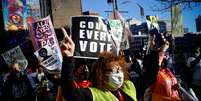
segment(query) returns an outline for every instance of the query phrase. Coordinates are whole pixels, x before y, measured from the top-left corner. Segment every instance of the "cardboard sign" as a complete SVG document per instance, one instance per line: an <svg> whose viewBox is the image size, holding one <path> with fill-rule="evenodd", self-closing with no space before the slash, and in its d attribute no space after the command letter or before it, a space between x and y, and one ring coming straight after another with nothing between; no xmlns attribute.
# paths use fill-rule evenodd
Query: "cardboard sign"
<svg viewBox="0 0 201 101"><path fill-rule="evenodd" d="M75 56L73 57L84 58L94 58L96 59L98 54L104 51L107 51L112 52L115 54L117 54L116 49L113 43L113 38L112 40L111 34L108 33L107 26L101 17L95 16L75 16L77 17L72 17L72 23L71 28L72 38L75 44Z"/></svg>
<svg viewBox="0 0 201 101"><path fill-rule="evenodd" d="M120 51L120 47L122 39L123 33L123 22L122 24L121 20L109 20L110 30L110 32L112 36L115 41L115 44L117 48L117 51Z"/></svg>
<svg viewBox="0 0 201 101"><path fill-rule="evenodd" d="M46 64L42 65L48 70L53 70L55 69L57 72L58 70L60 71L62 67L62 56L58 42L54 29L52 23L50 19L50 16L48 16L35 22L31 24L30 32L32 40L33 45L35 50L39 50L40 52L41 48L44 48L44 46L48 54L52 55L54 58L55 59L56 57L57 62L54 63L50 65L44 65ZM41 59L42 58L38 57L39 61L41 61ZM44 53L43 51L41 54ZM53 68L53 66L54 66L56 67ZM49 63L50 62L46 63L49 64ZM38 56L40 55L35 55ZM52 57L47 57L50 58ZM60 63L59 65L57 64ZM43 60L42 62L44 62Z"/></svg>
<svg viewBox="0 0 201 101"><path fill-rule="evenodd" d="M10 67L10 65L14 62L20 63L19 64L21 68L19 69L24 70L25 70L28 64L28 62L23 53L20 47L21 46L17 46L17 47L10 49L11 50L4 52L6 53L1 54L1 55L4 59L8 66Z"/></svg>

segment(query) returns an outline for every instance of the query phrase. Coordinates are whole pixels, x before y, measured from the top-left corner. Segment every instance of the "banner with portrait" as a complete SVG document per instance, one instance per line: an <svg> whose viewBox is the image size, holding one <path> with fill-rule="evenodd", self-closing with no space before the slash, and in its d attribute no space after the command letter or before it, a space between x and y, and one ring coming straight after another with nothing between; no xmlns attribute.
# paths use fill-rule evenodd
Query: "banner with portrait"
<svg viewBox="0 0 201 101"><path fill-rule="evenodd" d="M15 47L9 50L4 53L1 54L1 55L4 59L8 66L11 67L9 66L13 63L19 63L20 67L21 70L25 70L28 65L28 62L23 53L20 47L21 46L16 46L18 47Z"/></svg>
<svg viewBox="0 0 201 101"><path fill-rule="evenodd" d="M55 57L56 59L58 61L50 65L43 65L45 68L52 71L53 70L60 71L62 67L62 56L58 42L54 28L51 21L50 16L48 16L44 18L36 21L31 24L30 27L30 33L32 41L33 46L36 51L39 51L39 57L38 57L39 61L43 63L46 59L41 60L42 59L40 57L49 59L47 58L53 58L46 56L49 54ZM59 62L59 66L58 64ZM58 65L55 65L56 64ZM48 67L49 66L51 67ZM56 67L53 67L54 66Z"/></svg>
<svg viewBox="0 0 201 101"><path fill-rule="evenodd" d="M45 46L41 48L34 52L34 53L38 59L41 63L39 63L49 71L47 72L54 73L60 72L60 68L57 67L62 67L62 65L58 58L59 55L53 53L55 52L50 48L52 47L46 46Z"/></svg>

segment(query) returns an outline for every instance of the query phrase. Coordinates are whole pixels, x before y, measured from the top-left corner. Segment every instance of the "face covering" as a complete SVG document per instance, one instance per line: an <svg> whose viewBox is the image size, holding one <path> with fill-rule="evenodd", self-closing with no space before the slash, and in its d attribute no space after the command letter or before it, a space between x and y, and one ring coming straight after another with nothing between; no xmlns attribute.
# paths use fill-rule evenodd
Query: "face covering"
<svg viewBox="0 0 201 101"><path fill-rule="evenodd" d="M82 68L81 66L79 70L77 70L78 72L78 79L81 80L88 80L90 75L89 68L85 65L84 64ZM80 72L78 71L80 70Z"/></svg>
<svg viewBox="0 0 201 101"><path fill-rule="evenodd" d="M88 72L84 72L80 74L79 79L82 80L88 80L89 78L90 73Z"/></svg>
<svg viewBox="0 0 201 101"><path fill-rule="evenodd" d="M124 75L122 70L117 70L117 68L114 68L112 72L106 74L106 75L108 78L107 83L106 81L107 86L108 84L110 88L108 89L115 90L116 90L122 86L124 79Z"/></svg>

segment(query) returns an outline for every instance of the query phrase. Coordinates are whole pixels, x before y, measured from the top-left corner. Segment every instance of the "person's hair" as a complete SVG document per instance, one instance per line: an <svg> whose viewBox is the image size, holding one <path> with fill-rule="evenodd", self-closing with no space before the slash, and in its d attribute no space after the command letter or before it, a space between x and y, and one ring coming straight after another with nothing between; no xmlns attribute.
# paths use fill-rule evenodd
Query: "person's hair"
<svg viewBox="0 0 201 101"><path fill-rule="evenodd" d="M92 74L93 72L92 76L93 74L92 79L93 85L98 88L103 89L103 88L105 84L104 80L106 71L111 62L115 62L114 61L119 63L119 64L122 68L124 75L124 80L128 80L128 74L127 67L124 57L120 56L116 56L109 52L102 52L99 56L97 61L93 64L92 69Z"/></svg>

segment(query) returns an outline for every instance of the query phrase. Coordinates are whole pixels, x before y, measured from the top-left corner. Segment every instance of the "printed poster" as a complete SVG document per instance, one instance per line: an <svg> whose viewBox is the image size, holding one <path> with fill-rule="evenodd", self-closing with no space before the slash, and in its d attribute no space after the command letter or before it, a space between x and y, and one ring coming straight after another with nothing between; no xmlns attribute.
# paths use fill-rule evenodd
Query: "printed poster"
<svg viewBox="0 0 201 101"><path fill-rule="evenodd" d="M27 3L28 0L2 0L3 15L4 21L5 30L7 31L12 30L12 31L21 30L26 30L27 28L27 23L31 23L32 22L31 11L31 6L28 4Z"/></svg>
<svg viewBox="0 0 201 101"><path fill-rule="evenodd" d="M129 28L128 24L125 22L123 17L119 12L115 10L115 11L110 14L109 19L110 20L120 20L122 23L123 29L121 42L120 47L121 51L122 50L128 49L130 47L129 44L129 38L132 34L132 33Z"/></svg>
<svg viewBox="0 0 201 101"><path fill-rule="evenodd" d="M105 51L111 52L115 54L117 54L117 52L116 48L114 44L114 40L111 35L108 31L107 24L103 18L96 16L74 16L76 17L72 17L72 23L71 28L72 38L75 44L75 56L73 57L82 58L86 58L97 59L97 55L102 52Z"/></svg>
<svg viewBox="0 0 201 101"><path fill-rule="evenodd" d="M8 66L10 67L10 65L14 62L18 62L21 68L21 70L25 70L28 65L28 62L23 53L20 47L21 46L17 46L17 47L11 49L0 55L4 58L4 59Z"/></svg>
<svg viewBox="0 0 201 101"><path fill-rule="evenodd" d="M38 52L39 50L39 55L36 55L40 62L41 56L43 57L41 58L47 58L47 60L50 60L53 58L54 61L56 57L57 62L55 62L53 63L50 61L46 64L44 64L48 61L42 60L41 62L44 63L43 65L46 69L51 70L60 71L62 67L62 56L58 42L53 26L51 21L50 16L48 16L44 18L32 23L30 28L30 32L32 40L32 45L33 43L34 49ZM52 57L44 57L47 55L53 55L52 56ZM51 64L49 62L51 62L52 63L51 65L47 65L47 64ZM45 55L43 54L47 54ZM43 52L40 52L41 51Z"/></svg>
<svg viewBox="0 0 201 101"><path fill-rule="evenodd" d="M51 47L46 46L41 48L35 52L34 53L38 59L40 62L41 60L41 65L45 67L46 67L47 70L51 71L60 72L60 68L57 68L62 66L58 58L59 58L57 54L54 54L53 49L52 51Z"/></svg>
<svg viewBox="0 0 201 101"><path fill-rule="evenodd" d="M120 51L120 47L123 35L123 22L122 24L121 20L109 20L110 32L114 40L115 40L115 44L117 48L117 51Z"/></svg>

